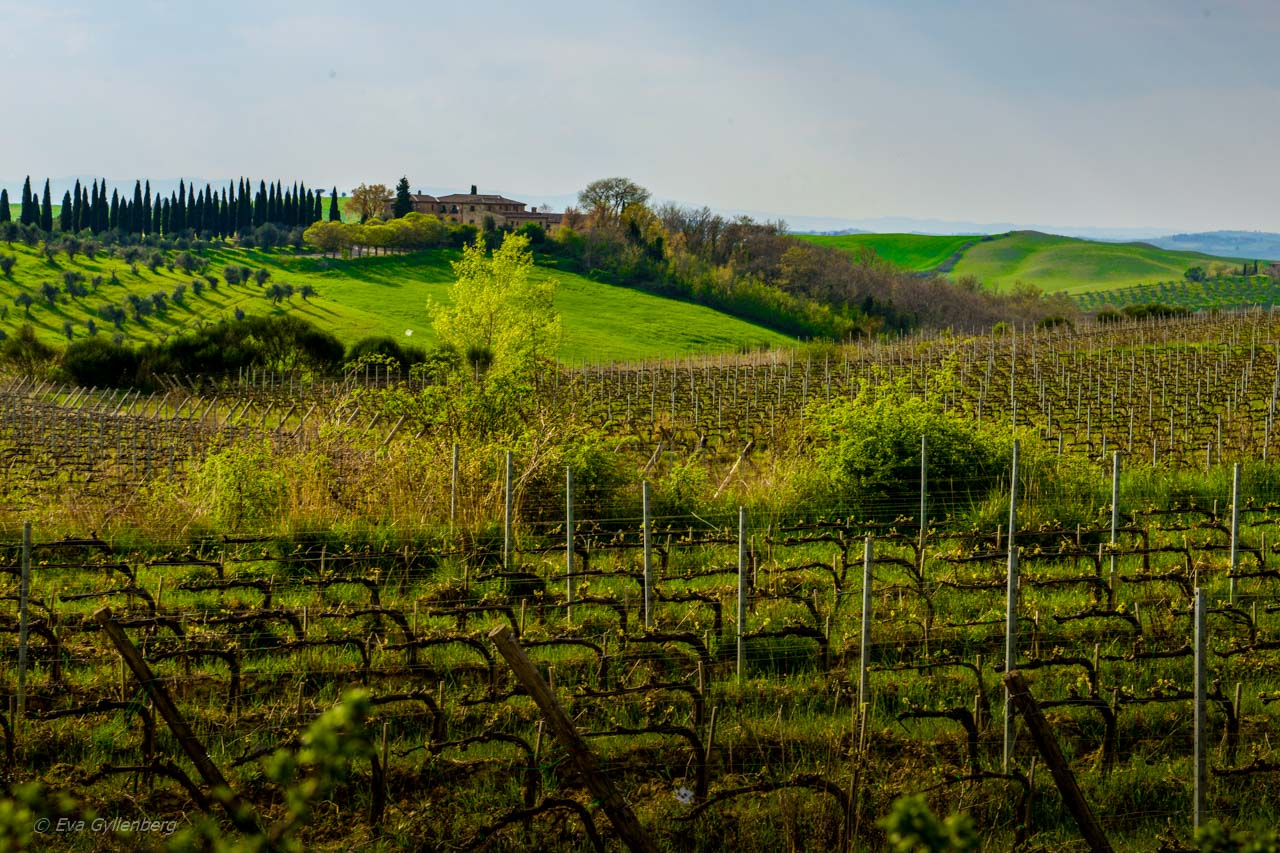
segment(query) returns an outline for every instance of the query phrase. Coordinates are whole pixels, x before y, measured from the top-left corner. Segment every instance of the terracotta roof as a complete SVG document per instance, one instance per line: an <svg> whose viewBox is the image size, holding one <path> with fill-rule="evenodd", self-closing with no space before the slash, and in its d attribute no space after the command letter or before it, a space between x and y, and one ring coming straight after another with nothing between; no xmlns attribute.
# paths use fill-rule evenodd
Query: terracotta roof
<svg viewBox="0 0 1280 853"><path fill-rule="evenodd" d="M461 204L466 203L505 204L512 204L519 205L523 207L525 203L506 198L500 195L470 194L451 194L444 196L438 198L440 202Z"/></svg>

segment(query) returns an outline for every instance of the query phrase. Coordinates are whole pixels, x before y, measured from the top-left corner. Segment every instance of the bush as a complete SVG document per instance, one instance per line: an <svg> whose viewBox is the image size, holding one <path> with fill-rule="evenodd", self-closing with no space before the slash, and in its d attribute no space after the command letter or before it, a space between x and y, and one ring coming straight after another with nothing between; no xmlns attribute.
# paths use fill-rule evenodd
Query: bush
<svg viewBox="0 0 1280 853"><path fill-rule="evenodd" d="M82 386L119 388L132 386L136 380L139 363L138 354L130 346L118 344L103 337L89 337L71 343L66 349L63 360L63 369L72 381Z"/></svg>
<svg viewBox="0 0 1280 853"><path fill-rule="evenodd" d="M140 353L143 375L188 374L226 375L251 366L275 369L304 369L328 374L336 370L342 359L343 347L336 337L315 327L307 321L293 316L271 317L253 316L206 326L171 338L167 342L149 344Z"/></svg>
<svg viewBox="0 0 1280 853"><path fill-rule="evenodd" d="M16 334L4 340L0 347L0 362L14 366L26 373L34 373L44 368L54 359L55 353L54 349L37 338L33 327L25 323Z"/></svg>
<svg viewBox="0 0 1280 853"><path fill-rule="evenodd" d="M358 362L370 356L378 356L382 359L394 362L406 374L411 365L426 362L426 353L419 348L404 346L391 336L370 336L358 340L348 349L345 360L348 364Z"/></svg>
<svg viewBox="0 0 1280 853"><path fill-rule="evenodd" d="M810 429L821 446L816 456L817 469L837 501L868 516L893 518L900 514L911 515L918 509L921 439L927 439L929 503L943 512L955 508L964 500L985 497L1006 469L1006 442L999 436L977 430L971 421L917 397L906 396L903 386L877 389L877 397L864 390L856 399L817 406Z"/></svg>
<svg viewBox="0 0 1280 853"><path fill-rule="evenodd" d="M288 479L267 446L248 446L241 445L208 454L191 479L191 494L204 513L222 530L233 531L258 528L280 517L288 491Z"/></svg>

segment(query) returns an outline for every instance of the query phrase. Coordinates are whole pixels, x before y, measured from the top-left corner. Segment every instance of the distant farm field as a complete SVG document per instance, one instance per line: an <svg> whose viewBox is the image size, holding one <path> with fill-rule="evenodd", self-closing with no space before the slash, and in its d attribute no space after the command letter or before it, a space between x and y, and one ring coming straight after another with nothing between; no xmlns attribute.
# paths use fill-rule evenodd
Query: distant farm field
<svg viewBox="0 0 1280 853"><path fill-rule="evenodd" d="M966 250L954 269L956 276L972 275L995 289L1006 290L1017 282L1032 284L1047 292L1065 291L1069 293L1126 287L1159 281L1182 279L1186 270L1194 266L1202 266L1209 270L1237 265L1242 261L1195 253L1165 250L1143 243L1106 243L1032 232L1016 232L1007 236L979 243Z"/></svg>
<svg viewBox="0 0 1280 853"><path fill-rule="evenodd" d="M1019 282L1033 285L1046 292L1078 293L1127 288L1182 279L1187 268L1203 266L1210 274L1238 269L1243 260L1160 248L1144 243L1109 243L1045 234L1029 230L987 237L886 234L865 234L834 236L803 235L803 239L853 252L871 249L878 256L906 270L918 272L938 271L956 276L972 276L997 291L1007 290Z"/></svg>
<svg viewBox="0 0 1280 853"><path fill-rule="evenodd" d="M0 278L0 330L11 334L27 321L50 343L66 343L65 324L70 322L73 339L87 335L91 318L101 334L117 332L99 312L105 306L124 306L131 293L148 299L157 293L165 294L164 308L138 322L131 314L118 331L131 341L151 340L234 315L237 308L248 314L297 314L332 332L347 344L367 335L411 336L414 344L430 344L434 339L427 301L447 303L453 276L450 263L460 255L454 250L436 250L400 255L341 260L230 248L206 250L207 272L220 280L216 289L204 284L197 295L192 283L204 277L159 265L154 271L141 261L134 268L118 257L56 254L52 262L33 249L14 242L11 248L0 243L0 253L17 256L11 278ZM565 361L639 359L790 344L789 337L695 304L672 300L540 266L533 275L555 281L564 334L560 355ZM268 271L267 284L291 284L296 295L274 304L255 281L233 286L220 279L230 264ZM81 273L90 292L77 298L65 290L66 272ZM23 292L35 300L27 312L13 301ZM43 291L45 284L61 289L51 304ZM171 296L181 284L187 287L176 304ZM316 293L304 300L298 292L307 285Z"/></svg>
<svg viewBox="0 0 1280 853"><path fill-rule="evenodd" d="M960 236L945 236L906 234L852 234L848 235L800 235L803 239L816 244L854 252L858 252L869 249L882 259L902 268L914 271L931 271L945 263L951 256L980 240L981 236L964 235Z"/></svg>

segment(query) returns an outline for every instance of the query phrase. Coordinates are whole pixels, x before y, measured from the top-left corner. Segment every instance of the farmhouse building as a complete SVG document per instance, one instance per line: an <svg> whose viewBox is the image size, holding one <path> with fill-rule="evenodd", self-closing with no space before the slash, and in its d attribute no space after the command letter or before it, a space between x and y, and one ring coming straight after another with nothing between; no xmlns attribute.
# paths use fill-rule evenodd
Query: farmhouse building
<svg viewBox="0 0 1280 853"><path fill-rule="evenodd" d="M414 211L437 216L441 221L475 225L478 229L484 226L486 217L492 217L495 227L516 229L531 223L542 226L549 234L562 226L563 214L546 212L531 209L523 202L509 199L501 195L479 194L474 184L468 194L451 194L438 197L426 194L410 194ZM392 215L392 207L389 203L386 213L388 217Z"/></svg>

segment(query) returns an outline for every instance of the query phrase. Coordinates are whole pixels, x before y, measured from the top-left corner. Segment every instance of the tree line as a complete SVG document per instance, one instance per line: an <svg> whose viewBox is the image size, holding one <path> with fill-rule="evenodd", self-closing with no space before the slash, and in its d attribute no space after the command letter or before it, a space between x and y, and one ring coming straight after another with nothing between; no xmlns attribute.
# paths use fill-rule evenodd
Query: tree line
<svg viewBox="0 0 1280 853"><path fill-rule="evenodd" d="M705 208L649 204L650 192L626 178L606 178L591 183L578 195L578 206L566 210L562 227L551 239L527 225L535 251L557 257L557 266L607 281L695 302L794 336L840 340L883 333L903 333L915 328L986 329L998 322L1063 322L1077 311L1065 297L1046 297L1033 287L1018 287L1002 295L988 290L972 277L955 279L900 270L868 251L859 255L802 241L789 234L784 222L759 222L747 217L728 218Z"/></svg>
<svg viewBox="0 0 1280 853"><path fill-rule="evenodd" d="M150 181L137 180L131 195L109 187L106 180L94 180L87 189L78 179L72 189L65 192L55 218L49 180L45 180L42 194L35 193L28 175L20 192L18 223L52 233L56 229L64 233L116 233L136 235L183 235L217 239L243 235L269 224L284 229L306 227L320 220L342 221L336 187L331 191L326 215L324 191L308 188L304 182L295 182L291 187L278 180L270 184L260 179L255 192L252 180L241 178L218 190L207 184L202 188L180 181L178 190L166 197L152 193ZM11 202L6 188L0 191L0 224L12 221Z"/></svg>

